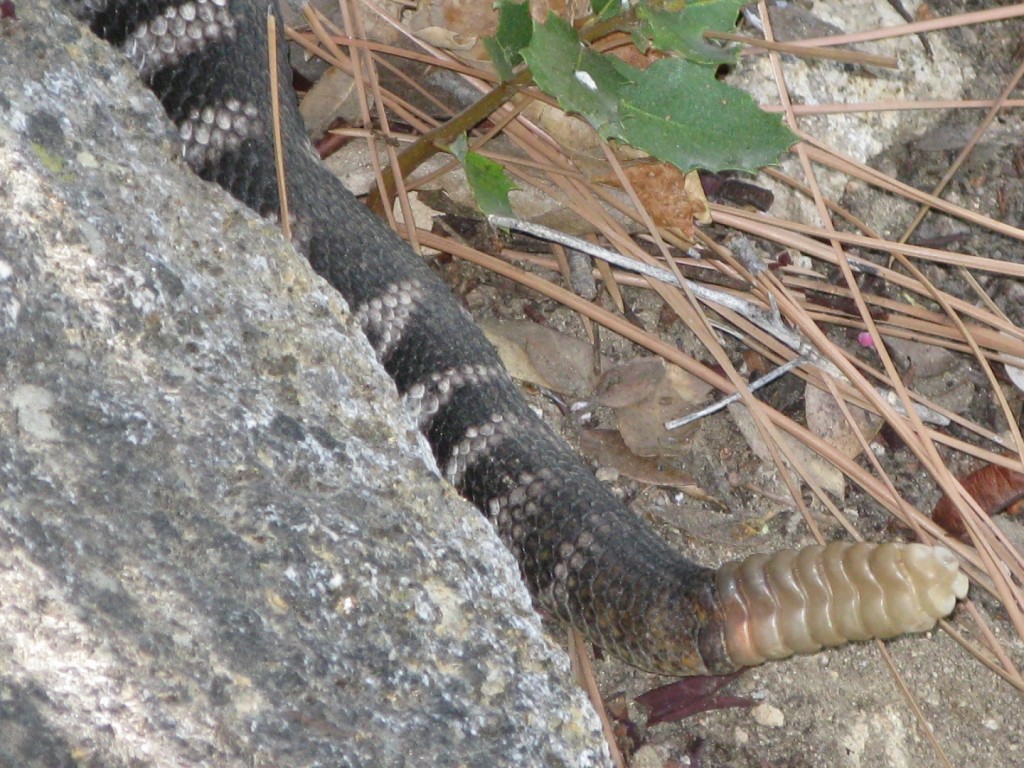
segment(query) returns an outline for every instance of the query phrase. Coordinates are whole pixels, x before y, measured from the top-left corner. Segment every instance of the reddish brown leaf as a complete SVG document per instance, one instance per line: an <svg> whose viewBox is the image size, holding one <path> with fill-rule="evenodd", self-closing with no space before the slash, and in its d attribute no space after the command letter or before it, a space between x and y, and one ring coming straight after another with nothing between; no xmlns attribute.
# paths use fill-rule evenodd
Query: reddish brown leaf
<svg viewBox="0 0 1024 768"><path fill-rule="evenodd" d="M636 193L657 225L678 228L687 240L693 240L695 221L704 224L710 223L710 210L696 171L685 174L669 163L641 163L624 168L625 174ZM611 176L607 181L617 185L617 180Z"/></svg>
<svg viewBox="0 0 1024 768"><path fill-rule="evenodd" d="M653 689L635 698L637 702L649 710L647 727L664 722L674 722L706 711L734 707L751 707L755 702L750 698L718 693L720 690L735 680L743 672L737 672L729 675L719 676L696 676L682 679L670 684Z"/></svg>
<svg viewBox="0 0 1024 768"><path fill-rule="evenodd" d="M961 479L961 483L987 514L994 515L1001 513L1009 515L1019 515L1024 513L1024 474L997 465L989 464ZM963 540L967 540L967 531L960 514L949 497L944 495L936 505L932 513L933 520L951 534Z"/></svg>

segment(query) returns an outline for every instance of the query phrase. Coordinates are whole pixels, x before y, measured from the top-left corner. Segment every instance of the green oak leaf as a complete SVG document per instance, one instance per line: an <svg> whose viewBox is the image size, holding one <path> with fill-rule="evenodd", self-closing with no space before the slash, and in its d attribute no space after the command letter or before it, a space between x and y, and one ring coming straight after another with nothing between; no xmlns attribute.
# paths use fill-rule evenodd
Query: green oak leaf
<svg viewBox="0 0 1024 768"><path fill-rule="evenodd" d="M679 59L665 59L654 63L647 70L631 72L632 82L621 86L618 110L622 131L618 138L680 168L683 172L698 168L717 171L731 169L753 172L764 166L777 163L780 155L797 140L778 116L763 112L746 92L716 80L712 69Z"/></svg>
<svg viewBox="0 0 1024 768"><path fill-rule="evenodd" d="M449 150L461 162L469 184L480 210L487 215L495 214L512 217L514 214L510 204L508 193L517 187L509 178L500 164L478 153L469 150L466 134L462 134L450 145Z"/></svg>
<svg viewBox="0 0 1024 768"><path fill-rule="evenodd" d="M614 135L618 130L618 90L626 82L612 58L601 55L583 45L574 29L568 23L551 13L544 24L535 26L529 45L521 51L537 85L543 90L556 98L563 109L583 115L598 132L605 136Z"/></svg>
<svg viewBox="0 0 1024 768"><path fill-rule="evenodd" d="M502 79L506 80L511 79L514 67L522 61L520 50L529 44L533 31L533 24L527 3L518 3L500 0L495 5L499 13L498 25L495 36L484 38L484 45Z"/></svg>
<svg viewBox="0 0 1024 768"><path fill-rule="evenodd" d="M690 2L677 9L651 3L641 3L636 8L636 16L642 22L633 39L646 38L659 50L674 53L696 63L717 65L734 62L739 48L726 49L704 38L703 33L708 30L721 31L731 31L735 29L738 13L747 0L707 0L703 2Z"/></svg>

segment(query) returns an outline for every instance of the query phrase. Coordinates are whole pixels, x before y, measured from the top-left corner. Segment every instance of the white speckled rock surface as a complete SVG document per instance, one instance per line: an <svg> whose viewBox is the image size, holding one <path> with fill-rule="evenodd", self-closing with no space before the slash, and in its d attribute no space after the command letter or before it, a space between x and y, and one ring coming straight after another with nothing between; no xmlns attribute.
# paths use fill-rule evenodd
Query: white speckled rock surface
<svg viewBox="0 0 1024 768"><path fill-rule="evenodd" d="M18 5L18 20L4 24L0 76L0 550L0 766L603 765L607 759L593 712L568 681L564 658L545 641L513 562L483 519L435 478L387 380L338 299L274 231L215 188L198 181L173 154L161 108L115 53L44 2Z"/></svg>
<svg viewBox="0 0 1024 768"><path fill-rule="evenodd" d="M942 35L930 35L929 40L935 51L930 59L916 36L874 41L855 46L858 51L897 58L897 69L836 64L830 61L786 57L785 85L795 104L862 103L885 101L909 101L959 98L975 74L969 61L952 53ZM894 143L923 133L942 116L938 110L860 112L799 118L801 129L862 164ZM906 24L886 0L861 0L857 2L816 2L809 12L792 2L791 14L778 14L776 37L781 39L843 33ZM768 56L743 57L731 82L748 90L761 105L779 104L778 90ZM777 194L771 215L818 223L813 204L762 174L757 182L769 187ZM825 196L840 198L847 177L820 168L817 177ZM782 170L802 179L796 157L785 158ZM806 28L804 21L788 21L803 17L832 26L832 30ZM904 4L912 14L919 3L908 0Z"/></svg>

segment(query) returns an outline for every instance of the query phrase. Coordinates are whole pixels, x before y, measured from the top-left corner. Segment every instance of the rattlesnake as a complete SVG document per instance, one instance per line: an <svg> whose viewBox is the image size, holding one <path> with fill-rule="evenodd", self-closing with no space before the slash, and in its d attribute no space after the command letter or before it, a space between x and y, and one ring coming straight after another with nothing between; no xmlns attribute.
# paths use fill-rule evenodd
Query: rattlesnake
<svg viewBox="0 0 1024 768"><path fill-rule="evenodd" d="M566 444L532 412L502 366L495 351L431 268L345 189L318 161L306 138L291 90L281 85L283 152L292 241L317 272L342 294L424 434L445 477L492 521L504 543L512 550L537 605L581 630L589 639L638 668L670 674L718 673L848 641L928 629L966 593L967 582L948 550L915 544L833 544L751 558L713 570L684 559L627 509L595 477ZM97 34L121 49L159 98L179 134L184 158L201 177L214 181L264 216L278 217L280 206L271 120L270 80L266 65L266 4L248 0L79 0L70 4ZM279 54L278 71L288 73L287 61Z"/></svg>

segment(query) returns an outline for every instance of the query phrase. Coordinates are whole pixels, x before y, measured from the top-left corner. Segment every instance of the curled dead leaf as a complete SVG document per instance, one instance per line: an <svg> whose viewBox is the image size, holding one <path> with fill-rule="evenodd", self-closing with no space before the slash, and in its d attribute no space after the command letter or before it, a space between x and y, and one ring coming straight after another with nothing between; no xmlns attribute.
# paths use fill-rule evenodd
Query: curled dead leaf
<svg viewBox="0 0 1024 768"><path fill-rule="evenodd" d="M691 436L697 425L688 429L666 430L663 424L693 411L709 394L710 386L677 366L667 364L660 358L641 358L612 368L600 376L596 390L596 396L599 402L615 409L619 430L626 445L639 456L672 456L687 452Z"/></svg>
<svg viewBox="0 0 1024 768"><path fill-rule="evenodd" d="M1002 513L1012 517L1024 514L1024 474L993 464L988 464L960 479L965 489L978 503L985 512L991 516ZM967 536L967 529L953 501L945 494L933 509L932 518L950 534L966 540Z"/></svg>

